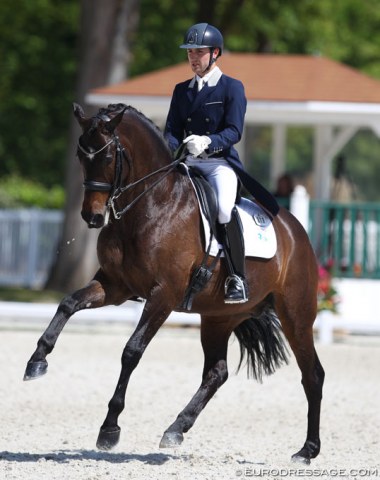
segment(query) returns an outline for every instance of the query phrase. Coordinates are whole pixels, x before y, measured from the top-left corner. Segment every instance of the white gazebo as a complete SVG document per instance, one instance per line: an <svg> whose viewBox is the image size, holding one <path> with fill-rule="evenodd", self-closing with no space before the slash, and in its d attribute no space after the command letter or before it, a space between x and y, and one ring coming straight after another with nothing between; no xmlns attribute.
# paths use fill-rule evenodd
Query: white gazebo
<svg viewBox="0 0 380 480"><path fill-rule="evenodd" d="M315 198L329 200L331 177L331 161L360 128L371 128L380 138L380 82L344 65L323 57L296 55L266 55L243 53L227 53L220 58L218 64L224 73L239 79L243 82L248 102L246 117L246 125L273 125L273 142L271 156L271 181L273 186L277 178L286 168L285 152L287 127L292 125L311 126L314 130L314 152L313 165ZM123 82L95 89L89 92L86 98L88 104L103 106L113 103L124 103L129 104L140 110L159 125L164 126L174 85L192 76L187 62L180 64L142 75ZM238 146L242 159L244 159L244 137Z"/></svg>

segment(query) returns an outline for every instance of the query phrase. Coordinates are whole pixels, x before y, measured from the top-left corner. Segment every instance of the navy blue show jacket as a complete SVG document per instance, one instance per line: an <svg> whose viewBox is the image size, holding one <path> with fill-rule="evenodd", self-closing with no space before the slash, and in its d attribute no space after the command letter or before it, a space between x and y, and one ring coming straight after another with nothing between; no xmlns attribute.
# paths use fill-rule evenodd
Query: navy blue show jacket
<svg viewBox="0 0 380 480"><path fill-rule="evenodd" d="M242 136L247 103L243 83L220 72L219 78L215 75L210 78L210 86L207 82L199 93L197 89L197 83L194 78L180 83L175 86L165 127L165 137L173 153L182 143L184 138L190 135L204 135L212 139L207 151L213 158L222 157L229 163L246 189L275 215L278 211L278 204L272 195L245 171L234 145L239 142Z"/></svg>

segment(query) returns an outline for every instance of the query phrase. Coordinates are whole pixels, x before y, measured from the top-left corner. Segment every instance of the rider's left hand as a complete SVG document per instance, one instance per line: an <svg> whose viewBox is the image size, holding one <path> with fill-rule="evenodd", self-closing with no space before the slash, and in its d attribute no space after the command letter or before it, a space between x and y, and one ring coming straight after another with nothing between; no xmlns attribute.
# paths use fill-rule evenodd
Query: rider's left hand
<svg viewBox="0 0 380 480"><path fill-rule="evenodd" d="M196 157L203 153L208 147L211 142L211 140L209 137L205 136L194 135L190 135L183 140L183 143L186 143L187 148L190 154Z"/></svg>

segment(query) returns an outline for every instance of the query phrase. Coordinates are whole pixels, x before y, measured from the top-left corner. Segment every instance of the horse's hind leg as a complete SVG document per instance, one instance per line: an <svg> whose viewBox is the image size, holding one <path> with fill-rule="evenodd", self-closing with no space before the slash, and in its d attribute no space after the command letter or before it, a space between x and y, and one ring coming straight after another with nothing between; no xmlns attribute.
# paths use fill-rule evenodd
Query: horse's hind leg
<svg viewBox="0 0 380 480"><path fill-rule="evenodd" d="M321 444L319 434L321 402L322 398L322 390L324 379L324 371L315 350L314 346L312 326L316 311L312 299L308 304L307 295L301 300L289 302L283 297L276 298L276 311L281 321L284 332L288 340L294 354L302 375L302 383L308 402L308 411L307 434L306 440L304 446L296 453L292 456L292 460L304 463L309 465L311 459L316 457L319 453Z"/></svg>
<svg viewBox="0 0 380 480"><path fill-rule="evenodd" d="M201 341L205 357L203 375L201 385L191 400L178 416L174 423L165 431L160 443L161 448L173 447L181 444L183 440L183 433L186 433L193 425L201 412L220 386L228 379L227 358L227 353L228 339L230 335L230 330L225 328L226 323L216 322L214 318L207 318L202 315L201 334Z"/></svg>
<svg viewBox="0 0 380 480"><path fill-rule="evenodd" d="M307 365L303 368L304 359L298 360L304 355L296 354L298 364L302 372L302 382L308 402L308 424L307 435L305 443L301 450L296 453L292 456L292 461L299 461L303 463L309 464L311 459L316 457L319 453L321 444L319 434L320 414L322 395L322 389L324 378L324 371L313 346L310 360L309 358L305 363L312 363L312 367Z"/></svg>
<svg viewBox="0 0 380 480"><path fill-rule="evenodd" d="M97 308L111 303L113 299L116 302L115 296L111 295L111 288L104 279L100 270L93 279L87 286L64 298L59 305L56 313L45 331L38 341L37 348L28 362L24 376L24 380L29 380L36 379L45 374L47 371L48 364L45 357L52 351L59 336L66 323L73 314L78 311L87 308ZM120 304L126 298L119 300Z"/></svg>

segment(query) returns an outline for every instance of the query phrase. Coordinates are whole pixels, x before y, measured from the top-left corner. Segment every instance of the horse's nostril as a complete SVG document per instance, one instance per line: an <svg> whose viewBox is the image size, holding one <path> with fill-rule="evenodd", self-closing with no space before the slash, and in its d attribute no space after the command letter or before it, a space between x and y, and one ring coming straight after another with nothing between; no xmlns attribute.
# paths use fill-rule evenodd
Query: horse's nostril
<svg viewBox="0 0 380 480"><path fill-rule="evenodd" d="M99 228L103 226L104 224L104 216L101 214L94 214L90 222L88 224L90 228Z"/></svg>
<svg viewBox="0 0 380 480"><path fill-rule="evenodd" d="M104 224L104 215L100 214L95 214L84 212L82 210L82 217L88 225L89 228L101 228Z"/></svg>

